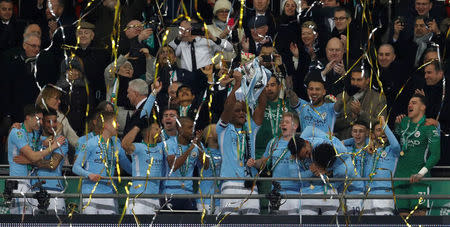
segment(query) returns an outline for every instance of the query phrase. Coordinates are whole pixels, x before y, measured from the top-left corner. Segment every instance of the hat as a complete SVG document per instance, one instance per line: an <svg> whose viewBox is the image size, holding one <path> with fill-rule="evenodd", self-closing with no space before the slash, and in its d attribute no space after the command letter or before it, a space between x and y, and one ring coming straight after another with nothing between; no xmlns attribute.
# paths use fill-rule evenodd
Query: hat
<svg viewBox="0 0 450 227"><path fill-rule="evenodd" d="M90 23L86 21L81 21L80 24L80 29L89 29L93 30L95 29L95 25Z"/></svg>
<svg viewBox="0 0 450 227"><path fill-rule="evenodd" d="M251 18L250 18L247 24L248 27L251 28L257 28L261 27L265 25L268 25L268 18L265 16L255 16Z"/></svg>
<svg viewBox="0 0 450 227"><path fill-rule="evenodd" d="M121 67L126 64L130 64L133 69L133 66L131 62L129 61L128 60L125 56L122 55L121 54L117 60L116 68L116 72L118 72L120 68Z"/></svg>
<svg viewBox="0 0 450 227"><path fill-rule="evenodd" d="M288 0L283 0L281 6L283 12L285 5L286 4ZM298 9L298 2L295 0L292 1L295 3L295 4Z"/></svg>
<svg viewBox="0 0 450 227"><path fill-rule="evenodd" d="M216 12L219 10L223 9L232 10L232 7L230 1L226 0L220 0L216 1L214 5L213 14L216 15Z"/></svg>

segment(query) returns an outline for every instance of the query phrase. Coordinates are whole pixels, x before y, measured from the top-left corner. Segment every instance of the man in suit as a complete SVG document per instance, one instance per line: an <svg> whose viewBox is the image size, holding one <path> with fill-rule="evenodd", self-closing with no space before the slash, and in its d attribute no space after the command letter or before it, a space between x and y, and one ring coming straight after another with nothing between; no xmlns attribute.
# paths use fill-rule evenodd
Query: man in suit
<svg viewBox="0 0 450 227"><path fill-rule="evenodd" d="M125 135L135 126L139 124L140 117L140 113L143 107L148 95L149 91L147 83L141 79L135 79L129 82L127 92L127 97L132 105L136 108L134 111L128 113L125 126L123 133ZM138 134L133 142L138 142L142 141L142 136Z"/></svg>

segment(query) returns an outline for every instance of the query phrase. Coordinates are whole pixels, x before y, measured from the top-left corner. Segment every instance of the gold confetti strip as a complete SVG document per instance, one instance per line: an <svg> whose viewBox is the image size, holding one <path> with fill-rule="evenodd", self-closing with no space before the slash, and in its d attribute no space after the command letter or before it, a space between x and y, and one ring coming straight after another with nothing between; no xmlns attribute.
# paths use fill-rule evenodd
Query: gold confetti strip
<svg viewBox="0 0 450 227"><path fill-rule="evenodd" d="M118 226L120 226L120 224L121 224L127 209L129 202L129 194L130 196L129 190L128 188L132 186L132 182L127 182L129 183L125 186L124 187L125 191L127 195L124 207L120 218L118 222ZM134 213L133 214L135 217Z"/></svg>

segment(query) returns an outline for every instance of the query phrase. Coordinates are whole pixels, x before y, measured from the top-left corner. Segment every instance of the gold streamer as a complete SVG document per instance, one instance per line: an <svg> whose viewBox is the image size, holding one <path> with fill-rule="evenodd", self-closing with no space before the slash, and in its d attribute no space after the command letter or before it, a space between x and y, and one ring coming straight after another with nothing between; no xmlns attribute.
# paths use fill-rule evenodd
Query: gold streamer
<svg viewBox="0 0 450 227"><path fill-rule="evenodd" d="M118 222L118 226L120 226L120 224L121 224L127 209L129 201L129 190L128 188L132 186L132 182L128 182L128 183L124 188L126 192L127 196L125 204L120 218Z"/></svg>

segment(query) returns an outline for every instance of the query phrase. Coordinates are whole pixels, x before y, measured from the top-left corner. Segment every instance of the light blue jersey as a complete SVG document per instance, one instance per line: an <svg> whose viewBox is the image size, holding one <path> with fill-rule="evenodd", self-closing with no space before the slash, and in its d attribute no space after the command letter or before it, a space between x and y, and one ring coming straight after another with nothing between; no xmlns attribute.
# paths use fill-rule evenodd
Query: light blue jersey
<svg viewBox="0 0 450 227"><path fill-rule="evenodd" d="M293 108L297 111L300 120L301 130L304 131L306 127L311 126L321 130L324 132L333 132L336 118L336 113L334 109L334 103L324 103L320 106L316 107L313 107L310 102L308 102L300 98L297 106Z"/></svg>
<svg viewBox="0 0 450 227"><path fill-rule="evenodd" d="M23 127L20 129L13 128L9 134L8 139L8 161L10 166L9 171L11 176L26 176L29 174L28 167L29 166L16 163L13 160L14 157L21 154L20 150L28 144L34 151L40 150L38 144L39 132L37 131L30 132L26 132L25 128Z"/></svg>
<svg viewBox="0 0 450 227"><path fill-rule="evenodd" d="M62 176L62 167L64 163L64 157L66 157L68 150L68 143L67 139L65 139L65 143L60 147L56 149L50 154L45 157L44 160L49 160L54 152L63 156L63 158L58 165L55 170L40 168L37 171L36 175L39 176ZM46 184L43 184L43 188L47 190L61 191L64 190L64 185L65 185L63 180L46 180ZM46 149L48 147L43 146L43 141L48 137L44 136L40 136L40 142L39 144L41 145L42 149ZM39 181L35 179L31 181L33 185Z"/></svg>
<svg viewBox="0 0 450 227"><path fill-rule="evenodd" d="M268 169L272 175L273 178L277 178L292 177L298 177L297 173L292 176L291 171L293 169L298 171L296 167L298 166L292 158L291 160L291 153L288 148L289 141L283 139L273 138L267 145L266 150L263 156L269 159L267 164L269 168ZM299 186L298 182L286 181L280 181L281 188L283 193L294 194L299 192Z"/></svg>
<svg viewBox="0 0 450 227"><path fill-rule="evenodd" d="M110 176L114 176L116 164L115 152L118 151L119 163L122 168L127 172L132 173L132 169L131 164L121 146L120 139L113 137L109 139L109 145L104 140L100 141L100 136L98 135L88 140L88 143L85 152L79 154L73 166L72 171L76 174L88 178L89 174L100 174L104 179L100 180L94 193L113 193L114 188L111 184L111 181L107 178ZM91 193L93 188L96 183L88 179L83 179L82 193Z"/></svg>
<svg viewBox="0 0 450 227"><path fill-rule="evenodd" d="M145 116L151 116L152 112L152 109L154 105L156 97L152 94L150 94L145 102L145 103L140 114L140 118L143 118Z"/></svg>
<svg viewBox="0 0 450 227"><path fill-rule="evenodd" d="M209 148L205 150L207 155L209 155L209 158L210 164L208 169L203 169L203 177L216 177L220 176L221 165L222 161L220 150L216 149L211 149ZM204 180L200 182L200 188L203 195L209 194L220 194L220 182L216 182L216 184L215 185L214 181L208 181ZM210 199L203 199L203 203L209 205L210 203ZM200 174L202 167L202 166L200 162L198 162L198 168ZM214 204L220 204L220 200L216 199ZM201 200L197 198L197 204L201 204Z"/></svg>
<svg viewBox="0 0 450 227"><path fill-rule="evenodd" d="M146 177L148 168L153 157L153 162L148 177L160 177L165 175L164 171L164 167L166 162L166 156L164 150L164 146L162 143L158 143L155 147L150 147L143 143L133 143L135 147L135 151L131 154L132 162L132 177ZM146 188L145 186L146 180L137 180L133 181L133 185L130 190L130 193L134 194L138 194L143 192L146 194L158 194L160 191L160 180L148 180Z"/></svg>
<svg viewBox="0 0 450 227"><path fill-rule="evenodd" d="M181 167L174 171L170 174L169 172L169 177L192 177L195 168L197 163L199 152L197 147L194 147L190 154L187 158L185 162ZM166 194L193 194L193 184L192 180L186 180L182 181L174 180L169 180L165 182ZM188 149L190 145L183 145L177 144L175 149L168 149L168 155L175 155L176 158L178 158ZM168 166L170 172L173 166Z"/></svg>
<svg viewBox="0 0 450 227"><path fill-rule="evenodd" d="M395 136L388 126L386 125L385 129L385 133L389 141L389 145L385 147L378 148L376 153L368 157L367 167L364 167L368 170L369 174L374 173L373 178L390 178L394 175L401 149L400 145L397 140ZM392 181L373 181L369 185L372 194L392 194Z"/></svg>
<svg viewBox="0 0 450 227"><path fill-rule="evenodd" d="M95 136L95 133L93 132L89 132L88 134L81 137L80 136L77 142L77 147L75 151L75 156L76 158L79 154L80 153L84 153L86 149L87 145L87 141L91 138Z"/></svg>
<svg viewBox="0 0 450 227"><path fill-rule="evenodd" d="M356 171L356 176L359 177L369 177L370 171L370 167L368 167L369 160L370 158L370 154L364 149L359 149L355 147L354 141L353 137L349 139L343 141L347 149L347 154L343 154L353 159L354 167L356 168L352 171ZM361 192L365 192L366 185L367 181L362 181L362 187L364 187L358 190ZM369 143L369 139L366 139L365 146L364 144L363 148Z"/></svg>
<svg viewBox="0 0 450 227"><path fill-rule="evenodd" d="M346 152L346 148L339 139L333 136L330 136L324 132L316 128L309 126L302 132L301 137L309 141L312 145L313 149L317 146L323 143L327 143L333 145L338 155ZM346 177L353 178L358 177L355 175L354 166L351 157L347 155L339 155L336 159L332 167L327 169L334 175L328 177L341 178L339 177L345 178ZM360 193L364 187L362 181L354 181L347 187L344 186L344 182L331 182L334 188L341 192L345 189L350 193ZM326 193L330 188L328 184L326 187L322 181L312 181L309 183L309 189L308 187L303 189L303 193L315 193L319 192L323 190ZM309 165L305 165L303 169L309 169ZM305 186L308 186L306 182Z"/></svg>
<svg viewBox="0 0 450 227"><path fill-rule="evenodd" d="M240 128L235 128L233 124L229 123L224 123L220 119L216 125L216 131L218 135L219 146L221 151L222 157L222 166L226 166L226 168L221 168L220 177L249 177L245 173L244 152L247 147L246 141L246 137L245 133L240 133L242 129ZM244 127L245 131L249 131L251 128L251 132L249 136L251 158L255 158L255 140L257 132L260 126L256 125L252 118L251 120L249 129L247 122ZM254 177L257 172L255 168L252 168L252 174Z"/></svg>

